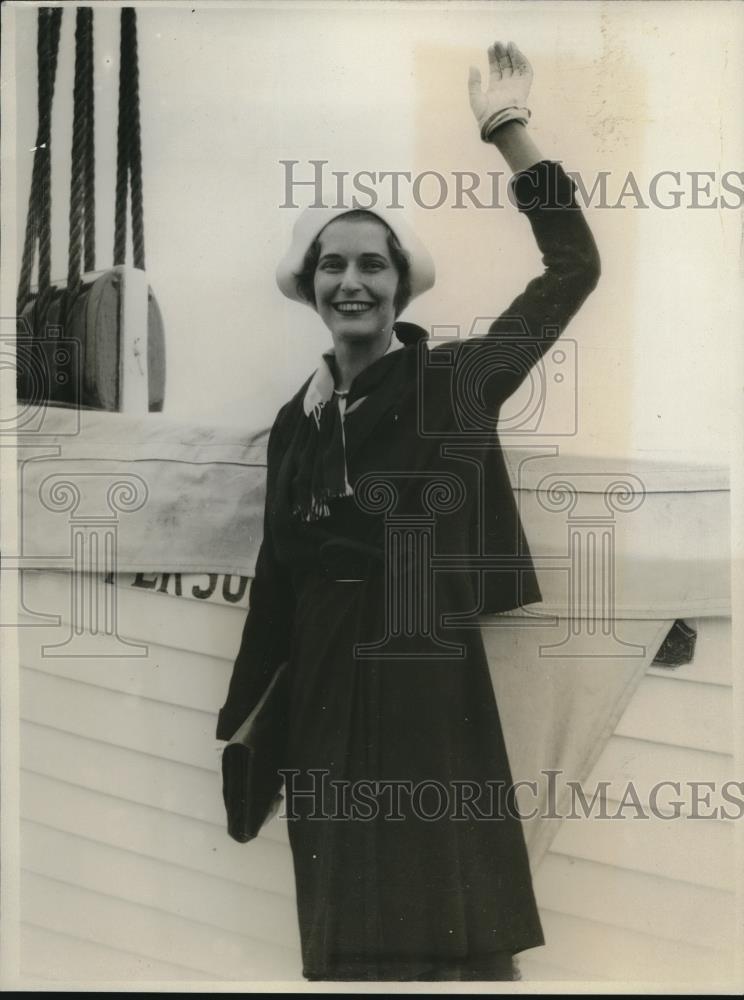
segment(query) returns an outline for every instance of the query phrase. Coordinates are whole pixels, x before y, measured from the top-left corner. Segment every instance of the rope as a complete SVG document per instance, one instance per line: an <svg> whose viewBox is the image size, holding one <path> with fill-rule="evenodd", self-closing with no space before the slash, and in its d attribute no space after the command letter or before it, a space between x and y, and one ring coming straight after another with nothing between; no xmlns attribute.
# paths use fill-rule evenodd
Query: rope
<svg viewBox="0 0 744 1000"><path fill-rule="evenodd" d="M35 309L35 329L45 317L51 295L51 118L61 26L62 8L39 8L37 34L38 89L38 124L22 261L17 298L17 309L19 316L30 293L31 276L37 239L39 246L39 289Z"/></svg>
<svg viewBox="0 0 744 1000"><path fill-rule="evenodd" d="M139 76L137 34L136 11L131 7L126 13L132 15L127 18L127 42L129 61L129 117L128 137L130 160L133 244L133 260L135 268L145 270L144 218L142 169L141 136L139 97Z"/></svg>
<svg viewBox="0 0 744 1000"><path fill-rule="evenodd" d="M89 38L91 8L78 8L76 15L75 54L75 73L73 97L73 126L70 198L67 297L68 302L72 301L80 286L83 246L83 227L86 196L88 131L90 112L88 105L88 85L90 54Z"/></svg>
<svg viewBox="0 0 744 1000"><path fill-rule="evenodd" d="M126 259L126 237L127 233L126 214L128 186L131 181L132 236L134 267L145 270L144 218L142 174L141 136L139 104L138 62L136 12L134 8L123 8L121 14L119 97L119 114L117 140L117 172L115 212L114 265L124 264Z"/></svg>
<svg viewBox="0 0 744 1000"><path fill-rule="evenodd" d="M38 229L37 209L42 169L42 151L45 123L41 108L46 70L46 63L42 63L42 59L50 59L49 9L42 8L38 12L37 29L38 104L39 108L36 142L29 199L24 246L18 292L18 313L29 294ZM56 51L53 56L56 70Z"/></svg>
<svg viewBox="0 0 744 1000"><path fill-rule="evenodd" d="M113 261L115 266L124 265L126 258L126 236L127 232L126 221L128 170L129 160L127 122L127 64L125 34L125 15L126 9L122 9L121 18L119 86L117 141L117 160L115 206L115 217Z"/></svg>
<svg viewBox="0 0 744 1000"><path fill-rule="evenodd" d="M85 85L87 114L86 127L85 183L84 233L85 252L84 269L89 272L95 270L95 145L94 136L95 132L94 71L94 52L93 9L88 7L89 19L87 34L87 74Z"/></svg>
<svg viewBox="0 0 744 1000"><path fill-rule="evenodd" d="M61 23L62 8L52 9L50 16L48 34L49 57L40 69L39 80L44 82L39 95L40 116L44 122L43 147L36 151L43 152L39 194L40 214L38 225L39 237L39 269L37 307L37 328L46 318L51 297L51 115Z"/></svg>

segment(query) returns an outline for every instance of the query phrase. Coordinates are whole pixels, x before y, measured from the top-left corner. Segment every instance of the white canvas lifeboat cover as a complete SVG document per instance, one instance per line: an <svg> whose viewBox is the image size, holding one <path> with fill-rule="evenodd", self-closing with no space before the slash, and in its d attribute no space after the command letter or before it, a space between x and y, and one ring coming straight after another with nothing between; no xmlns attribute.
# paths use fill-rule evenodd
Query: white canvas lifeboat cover
<svg viewBox="0 0 744 1000"><path fill-rule="evenodd" d="M29 568L72 569L71 529L108 523L115 539L118 572L221 573L252 577L262 536L267 429L252 432L231 426L194 424L157 415L142 416L53 408L44 414L44 437L30 437L34 447L19 451L20 527L19 565ZM598 524L612 544L616 615L632 618L654 618L728 614L730 606L729 486L727 469L721 464L686 462L664 455L631 457L550 455L536 458L534 448L504 448L545 602L532 606L566 614L570 608L569 575L573 544Z"/></svg>

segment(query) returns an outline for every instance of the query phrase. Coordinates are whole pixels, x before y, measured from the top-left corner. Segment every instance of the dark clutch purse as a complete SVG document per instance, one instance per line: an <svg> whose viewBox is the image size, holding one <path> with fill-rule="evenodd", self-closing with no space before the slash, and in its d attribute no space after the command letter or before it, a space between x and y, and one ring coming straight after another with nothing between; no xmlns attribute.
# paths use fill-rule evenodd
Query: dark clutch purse
<svg viewBox="0 0 744 1000"><path fill-rule="evenodd" d="M275 813L282 799L280 792L282 778L278 772L282 765L286 742L288 710L287 662L280 665L258 703L224 748L222 755L223 796L227 817L228 834L238 842L245 843L256 837L264 823Z"/></svg>

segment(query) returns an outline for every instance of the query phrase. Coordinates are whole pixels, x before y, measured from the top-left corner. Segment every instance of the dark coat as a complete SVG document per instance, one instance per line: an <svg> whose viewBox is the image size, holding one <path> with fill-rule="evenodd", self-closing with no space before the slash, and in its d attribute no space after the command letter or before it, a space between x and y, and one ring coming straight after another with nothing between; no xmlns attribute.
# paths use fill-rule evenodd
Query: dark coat
<svg viewBox="0 0 744 1000"><path fill-rule="evenodd" d="M378 360L354 380L347 405L363 394L369 397L345 419L348 474L357 496L336 501L333 529L324 539L322 524L308 531L290 515L289 504L293 439L305 415L301 405L309 379L279 412L269 435L264 535L251 588L249 610L226 701L219 715L217 738L228 740L256 703L277 665L289 655L295 598L293 579L311 565L332 579L360 578L383 563L392 528L406 518L413 532L424 531L427 516L431 523L435 586L445 597L436 607L446 623L475 623L479 614L501 612L541 600L541 593L496 431L500 408L551 346L595 286L600 272L597 248L582 213L576 205L574 185L557 163L545 161L516 176L512 188L518 209L528 218L546 267L490 326L488 335L426 347L423 329L399 323L395 332L407 346ZM453 559L452 569L446 568L446 556Z"/></svg>
<svg viewBox="0 0 744 1000"><path fill-rule="evenodd" d="M559 334L598 279L597 251L561 166L545 162L519 175L514 186L519 206L532 225L546 268L481 338L445 343L428 352L422 330L401 324L395 333L407 345L371 363L351 384L348 405L366 396L344 419L348 476L355 495L329 500L330 517L308 523L291 516L292 483L303 438L305 385L279 412L269 437L265 526L241 644L216 735L228 739L253 707L280 661L288 660L288 738L284 762L304 974L310 979L434 978L454 961L474 972L544 942L521 823L513 812L488 818L489 790L512 787L510 768L477 615L538 601L541 595L495 430L500 407ZM482 815L423 817L410 797L396 822L377 812L368 820L336 815L333 789L340 784L352 792L393 778L417 787L433 782L448 795L467 785L485 808ZM321 793L319 815L300 792L318 772L331 779Z"/></svg>

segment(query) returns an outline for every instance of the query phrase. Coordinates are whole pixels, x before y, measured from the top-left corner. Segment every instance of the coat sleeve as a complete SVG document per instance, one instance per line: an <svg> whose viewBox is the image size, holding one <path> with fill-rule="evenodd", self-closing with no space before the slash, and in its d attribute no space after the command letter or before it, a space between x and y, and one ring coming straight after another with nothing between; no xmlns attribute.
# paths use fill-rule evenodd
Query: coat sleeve
<svg viewBox="0 0 744 1000"><path fill-rule="evenodd" d="M229 740L255 706L279 665L288 657L290 636L294 612L294 595L289 570L278 561L269 526L269 515L274 497L274 484L280 453L280 412L270 432L267 450L267 479L263 534L249 595L249 610L244 624L240 646L234 665L226 700L219 713L216 734L217 739Z"/></svg>
<svg viewBox="0 0 744 1000"><path fill-rule="evenodd" d="M478 366L484 399L489 407L497 407L520 386L531 369L550 348L597 284L600 274L600 258L594 239L582 211L576 202L574 184L558 162L544 160L514 176L511 183L512 199L520 212L527 218L542 256L544 271L529 282L523 291L491 325L486 338L473 338L479 345L470 342L481 356Z"/></svg>

